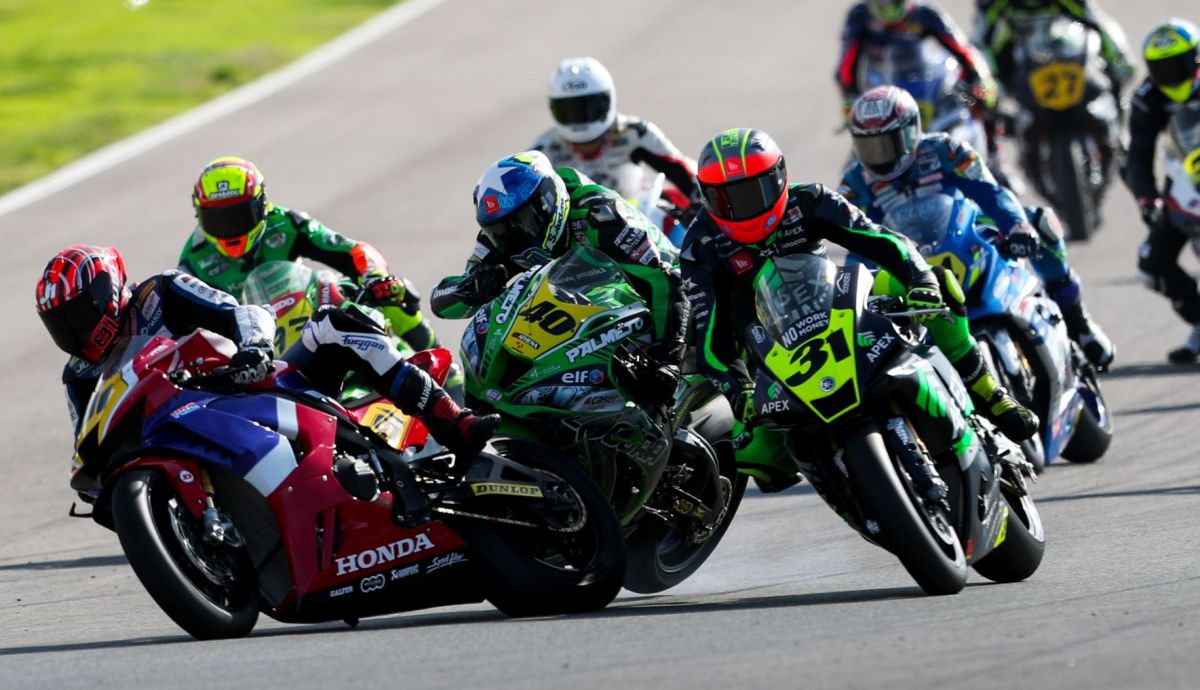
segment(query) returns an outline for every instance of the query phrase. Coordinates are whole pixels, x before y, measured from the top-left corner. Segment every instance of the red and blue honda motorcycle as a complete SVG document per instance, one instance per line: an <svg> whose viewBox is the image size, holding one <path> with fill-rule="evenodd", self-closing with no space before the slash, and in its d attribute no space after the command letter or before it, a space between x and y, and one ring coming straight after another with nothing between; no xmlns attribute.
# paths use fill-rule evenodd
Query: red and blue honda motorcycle
<svg viewBox="0 0 1200 690"><path fill-rule="evenodd" d="M599 610L613 599L622 585L625 558L619 524L606 500L578 468L544 448L499 438L464 465L430 439L419 420L400 416L387 440L371 427L372 400L359 400L351 410L314 391L304 377L281 362L266 382L243 388L231 384L233 343L205 330L179 339L136 337L122 344L103 373L80 425L70 485L93 503L93 520L116 531L129 562L156 603L184 630L199 639L245 636L253 627L260 611L282 622L358 621L359 617L485 600L512 616ZM442 381L450 364L450 353L441 349L420 353L411 359Z"/></svg>

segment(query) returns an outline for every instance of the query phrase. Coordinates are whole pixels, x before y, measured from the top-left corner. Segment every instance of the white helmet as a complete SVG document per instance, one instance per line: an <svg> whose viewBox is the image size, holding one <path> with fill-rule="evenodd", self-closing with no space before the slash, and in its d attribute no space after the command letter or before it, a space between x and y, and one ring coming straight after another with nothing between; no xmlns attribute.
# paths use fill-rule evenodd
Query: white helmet
<svg viewBox="0 0 1200 690"><path fill-rule="evenodd" d="M613 126L616 116L616 97L612 77L606 68L593 57L564 59L550 76L548 88L549 105L560 135L571 143L585 143L599 138Z"/></svg>

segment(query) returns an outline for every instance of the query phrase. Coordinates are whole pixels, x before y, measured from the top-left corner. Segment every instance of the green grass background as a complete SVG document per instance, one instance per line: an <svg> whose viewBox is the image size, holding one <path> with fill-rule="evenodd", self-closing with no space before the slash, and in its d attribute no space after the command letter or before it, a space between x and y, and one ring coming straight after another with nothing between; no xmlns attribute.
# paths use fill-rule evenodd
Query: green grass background
<svg viewBox="0 0 1200 690"><path fill-rule="evenodd" d="M188 109L282 65L391 5L393 0L21 0L0 0L0 193L41 176L83 154Z"/></svg>

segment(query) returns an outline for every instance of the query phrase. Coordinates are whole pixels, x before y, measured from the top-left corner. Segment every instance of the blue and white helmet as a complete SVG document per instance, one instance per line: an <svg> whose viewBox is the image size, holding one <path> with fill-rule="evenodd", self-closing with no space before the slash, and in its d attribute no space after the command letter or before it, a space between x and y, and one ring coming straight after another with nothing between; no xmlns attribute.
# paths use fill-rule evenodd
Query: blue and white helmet
<svg viewBox="0 0 1200 690"><path fill-rule="evenodd" d="M473 195L477 220L482 232L500 252L513 257L531 249L540 249L552 255L563 236L569 207L569 196L564 182L556 173L548 158L540 151L527 151L502 158L487 168L477 182Z"/></svg>

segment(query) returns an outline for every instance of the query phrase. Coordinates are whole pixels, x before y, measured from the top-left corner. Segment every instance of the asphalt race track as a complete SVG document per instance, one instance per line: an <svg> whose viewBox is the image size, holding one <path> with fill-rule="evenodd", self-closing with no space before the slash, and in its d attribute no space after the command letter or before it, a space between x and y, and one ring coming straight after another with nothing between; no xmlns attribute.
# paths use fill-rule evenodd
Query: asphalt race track
<svg viewBox="0 0 1200 690"><path fill-rule="evenodd" d="M1200 368L1171 368L1163 355L1186 335L1164 299L1145 290L1134 278L1135 251L1144 234L1132 200L1120 185L1110 194L1104 231L1091 245L1070 248L1092 310L1120 346L1118 367L1103 382L1119 428L1109 455L1093 467L1053 463L1036 488L1049 541L1043 566L1028 583L993 585L975 575L957 597L926 598L892 557L858 538L803 485L773 497L751 490L726 540L694 578L662 596L622 596L605 612L574 618L511 620L483 605L364 620L361 625L282 626L264 618L247 640L195 643L158 610L124 561L114 533L66 514L73 497L66 484L71 442L58 379L63 359L35 318L32 296L35 278L52 252L74 242L114 244L123 250L135 279L173 265L192 224L189 187L204 161L230 152L249 157L265 172L274 201L310 212L334 228L374 243L426 292L443 275L462 268L474 235L470 190L485 165L526 145L548 124L544 80L559 57L590 53L605 62L617 79L620 109L655 120L691 156L708 137L730 126L755 126L771 132L785 150L793 178L835 184L849 141L835 133L841 114L831 77L844 3L744 0L736 3L624 0L601 3L448 0L410 24L262 101L178 137L49 197L0 217L0 280L10 320L0 331L5 393L0 478L0 687L413 687L417 688L640 687L1017 687L1138 688L1196 687L1200 673L1200 531L1195 513L1200 501ZM1136 45L1153 21L1197 9L1186 0L1107 2ZM968 1L945 2L963 24L970 20ZM459 324L442 323L443 339L456 344Z"/></svg>

